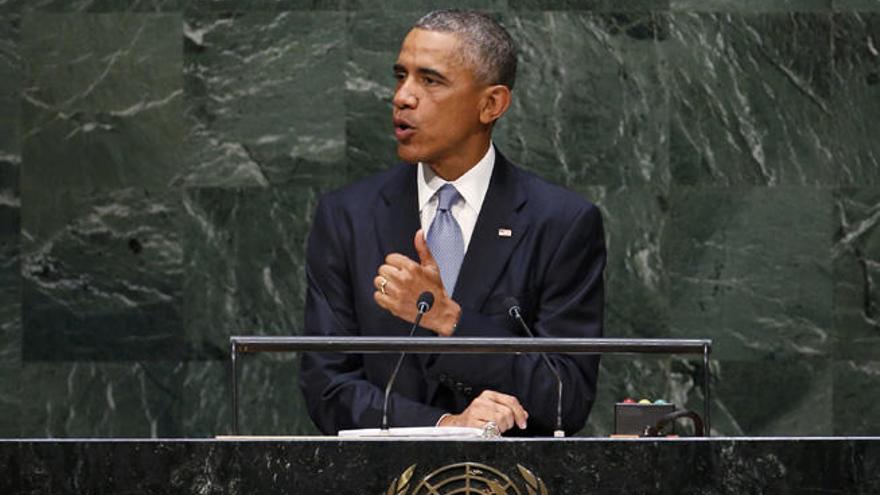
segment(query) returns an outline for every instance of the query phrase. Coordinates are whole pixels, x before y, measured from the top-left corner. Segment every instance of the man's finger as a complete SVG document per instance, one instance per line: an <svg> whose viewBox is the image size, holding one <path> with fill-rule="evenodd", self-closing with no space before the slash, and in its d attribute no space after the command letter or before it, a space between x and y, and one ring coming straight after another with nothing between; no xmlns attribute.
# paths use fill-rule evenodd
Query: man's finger
<svg viewBox="0 0 880 495"><path fill-rule="evenodd" d="M495 422L501 432L507 431L513 427L515 423L515 416L511 408L500 402L494 401L486 396L481 396L474 400L471 405L474 410L474 416L478 419L485 421L491 421Z"/></svg>
<svg viewBox="0 0 880 495"><path fill-rule="evenodd" d="M404 255L397 253L392 253L386 256L385 261L386 265L390 265L390 266L399 270L411 269L420 266L415 261Z"/></svg>
<svg viewBox="0 0 880 495"><path fill-rule="evenodd" d="M498 403L494 403L493 416L493 420L496 424L501 432L511 429L515 424L515 417L512 410L508 406Z"/></svg>
<svg viewBox="0 0 880 495"><path fill-rule="evenodd" d="M392 308L392 298L386 294L381 294L383 293L378 290L374 292L374 299L377 304L382 308L390 311Z"/></svg>
<svg viewBox="0 0 880 495"><path fill-rule="evenodd" d="M516 423L519 428L524 429L527 427L528 412L523 408L516 397L510 395L504 394L490 390L486 390L482 395L493 401L504 405L512 411Z"/></svg>
<svg viewBox="0 0 880 495"><path fill-rule="evenodd" d="M422 229L419 229L416 233L414 239L414 246L419 258L421 266L436 266L437 264L432 255L428 246Z"/></svg>
<svg viewBox="0 0 880 495"><path fill-rule="evenodd" d="M390 282L400 282L403 274L403 271L398 268L388 264L382 264L377 271L379 277L383 277Z"/></svg>

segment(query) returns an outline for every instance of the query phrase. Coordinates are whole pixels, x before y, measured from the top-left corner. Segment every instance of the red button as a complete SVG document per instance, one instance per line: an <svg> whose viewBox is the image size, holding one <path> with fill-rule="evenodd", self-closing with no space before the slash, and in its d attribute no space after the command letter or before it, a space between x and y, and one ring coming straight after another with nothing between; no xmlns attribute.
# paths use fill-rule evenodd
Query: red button
<svg viewBox="0 0 880 495"><path fill-rule="evenodd" d="M637 402L633 399L631 398L627 398L623 400L623 403L632 404L630 403L635 403Z"/></svg>

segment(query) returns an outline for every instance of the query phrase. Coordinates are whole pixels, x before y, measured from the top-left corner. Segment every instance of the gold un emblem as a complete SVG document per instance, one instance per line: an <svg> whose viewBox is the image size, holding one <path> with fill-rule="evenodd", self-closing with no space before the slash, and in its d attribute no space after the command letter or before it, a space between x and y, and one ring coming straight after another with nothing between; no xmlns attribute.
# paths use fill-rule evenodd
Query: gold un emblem
<svg viewBox="0 0 880 495"><path fill-rule="evenodd" d="M470 495L550 495L543 481L522 465L516 464L521 477L524 490L505 474L494 468L484 464L465 462L444 466L430 473L423 478L409 491L416 464L411 465L399 477L394 479L387 490L385 495L449 495L453 494Z"/></svg>

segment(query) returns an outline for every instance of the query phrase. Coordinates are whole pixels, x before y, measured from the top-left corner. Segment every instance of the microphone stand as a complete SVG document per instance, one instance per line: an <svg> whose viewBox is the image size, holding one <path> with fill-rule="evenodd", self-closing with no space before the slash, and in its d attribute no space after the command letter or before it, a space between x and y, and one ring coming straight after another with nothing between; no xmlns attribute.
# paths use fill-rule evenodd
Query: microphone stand
<svg viewBox="0 0 880 495"><path fill-rule="evenodd" d="M401 352L398 360L386 385L383 405L381 431L388 431L388 420L387 416L389 399L391 390L406 354L405 352ZM424 314L430 310L433 304L434 298L431 292L426 291L420 294L417 304L418 313L410 332L409 337L413 336Z"/></svg>
<svg viewBox="0 0 880 495"><path fill-rule="evenodd" d="M554 375L557 381L557 404L556 427L554 433L554 437L560 438L565 437L565 433L562 427L562 396L563 384L558 370L549 359L544 352L539 353L546 365ZM529 337L536 338L522 317L520 308L516 300L508 297L507 302L510 307L508 313L513 318L517 321Z"/></svg>

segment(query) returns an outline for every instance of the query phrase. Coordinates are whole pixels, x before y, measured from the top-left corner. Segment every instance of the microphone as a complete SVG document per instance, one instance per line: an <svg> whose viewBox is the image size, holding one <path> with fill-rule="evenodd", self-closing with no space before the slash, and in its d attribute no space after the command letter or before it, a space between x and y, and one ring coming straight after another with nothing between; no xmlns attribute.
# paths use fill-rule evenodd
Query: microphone
<svg viewBox="0 0 880 495"><path fill-rule="evenodd" d="M401 352L395 367L392 372L386 385L384 397L381 430L388 431L388 420L387 415L389 398L392 387L406 354L405 352ZM423 291L420 295L417 301L417 308L418 312L408 337L413 336L424 314L430 310L434 301L434 295L429 291Z"/></svg>
<svg viewBox="0 0 880 495"><path fill-rule="evenodd" d="M543 351L541 355L546 365L554 375L557 381L557 407L556 428L554 432L554 437L565 437L565 433L562 427L562 392L563 384L557 368L549 359ZM509 297L504 300L504 305L508 307L508 312L509 316L516 320L530 338L535 338L535 337L521 315L521 309L516 298Z"/></svg>
<svg viewBox="0 0 880 495"><path fill-rule="evenodd" d="M417 326L418 322L422 315L430 310L432 306L434 301L434 297L432 293L428 291L423 291L420 295L417 302L417 309L419 313L417 316L416 324ZM412 332L415 328L414 325Z"/></svg>

